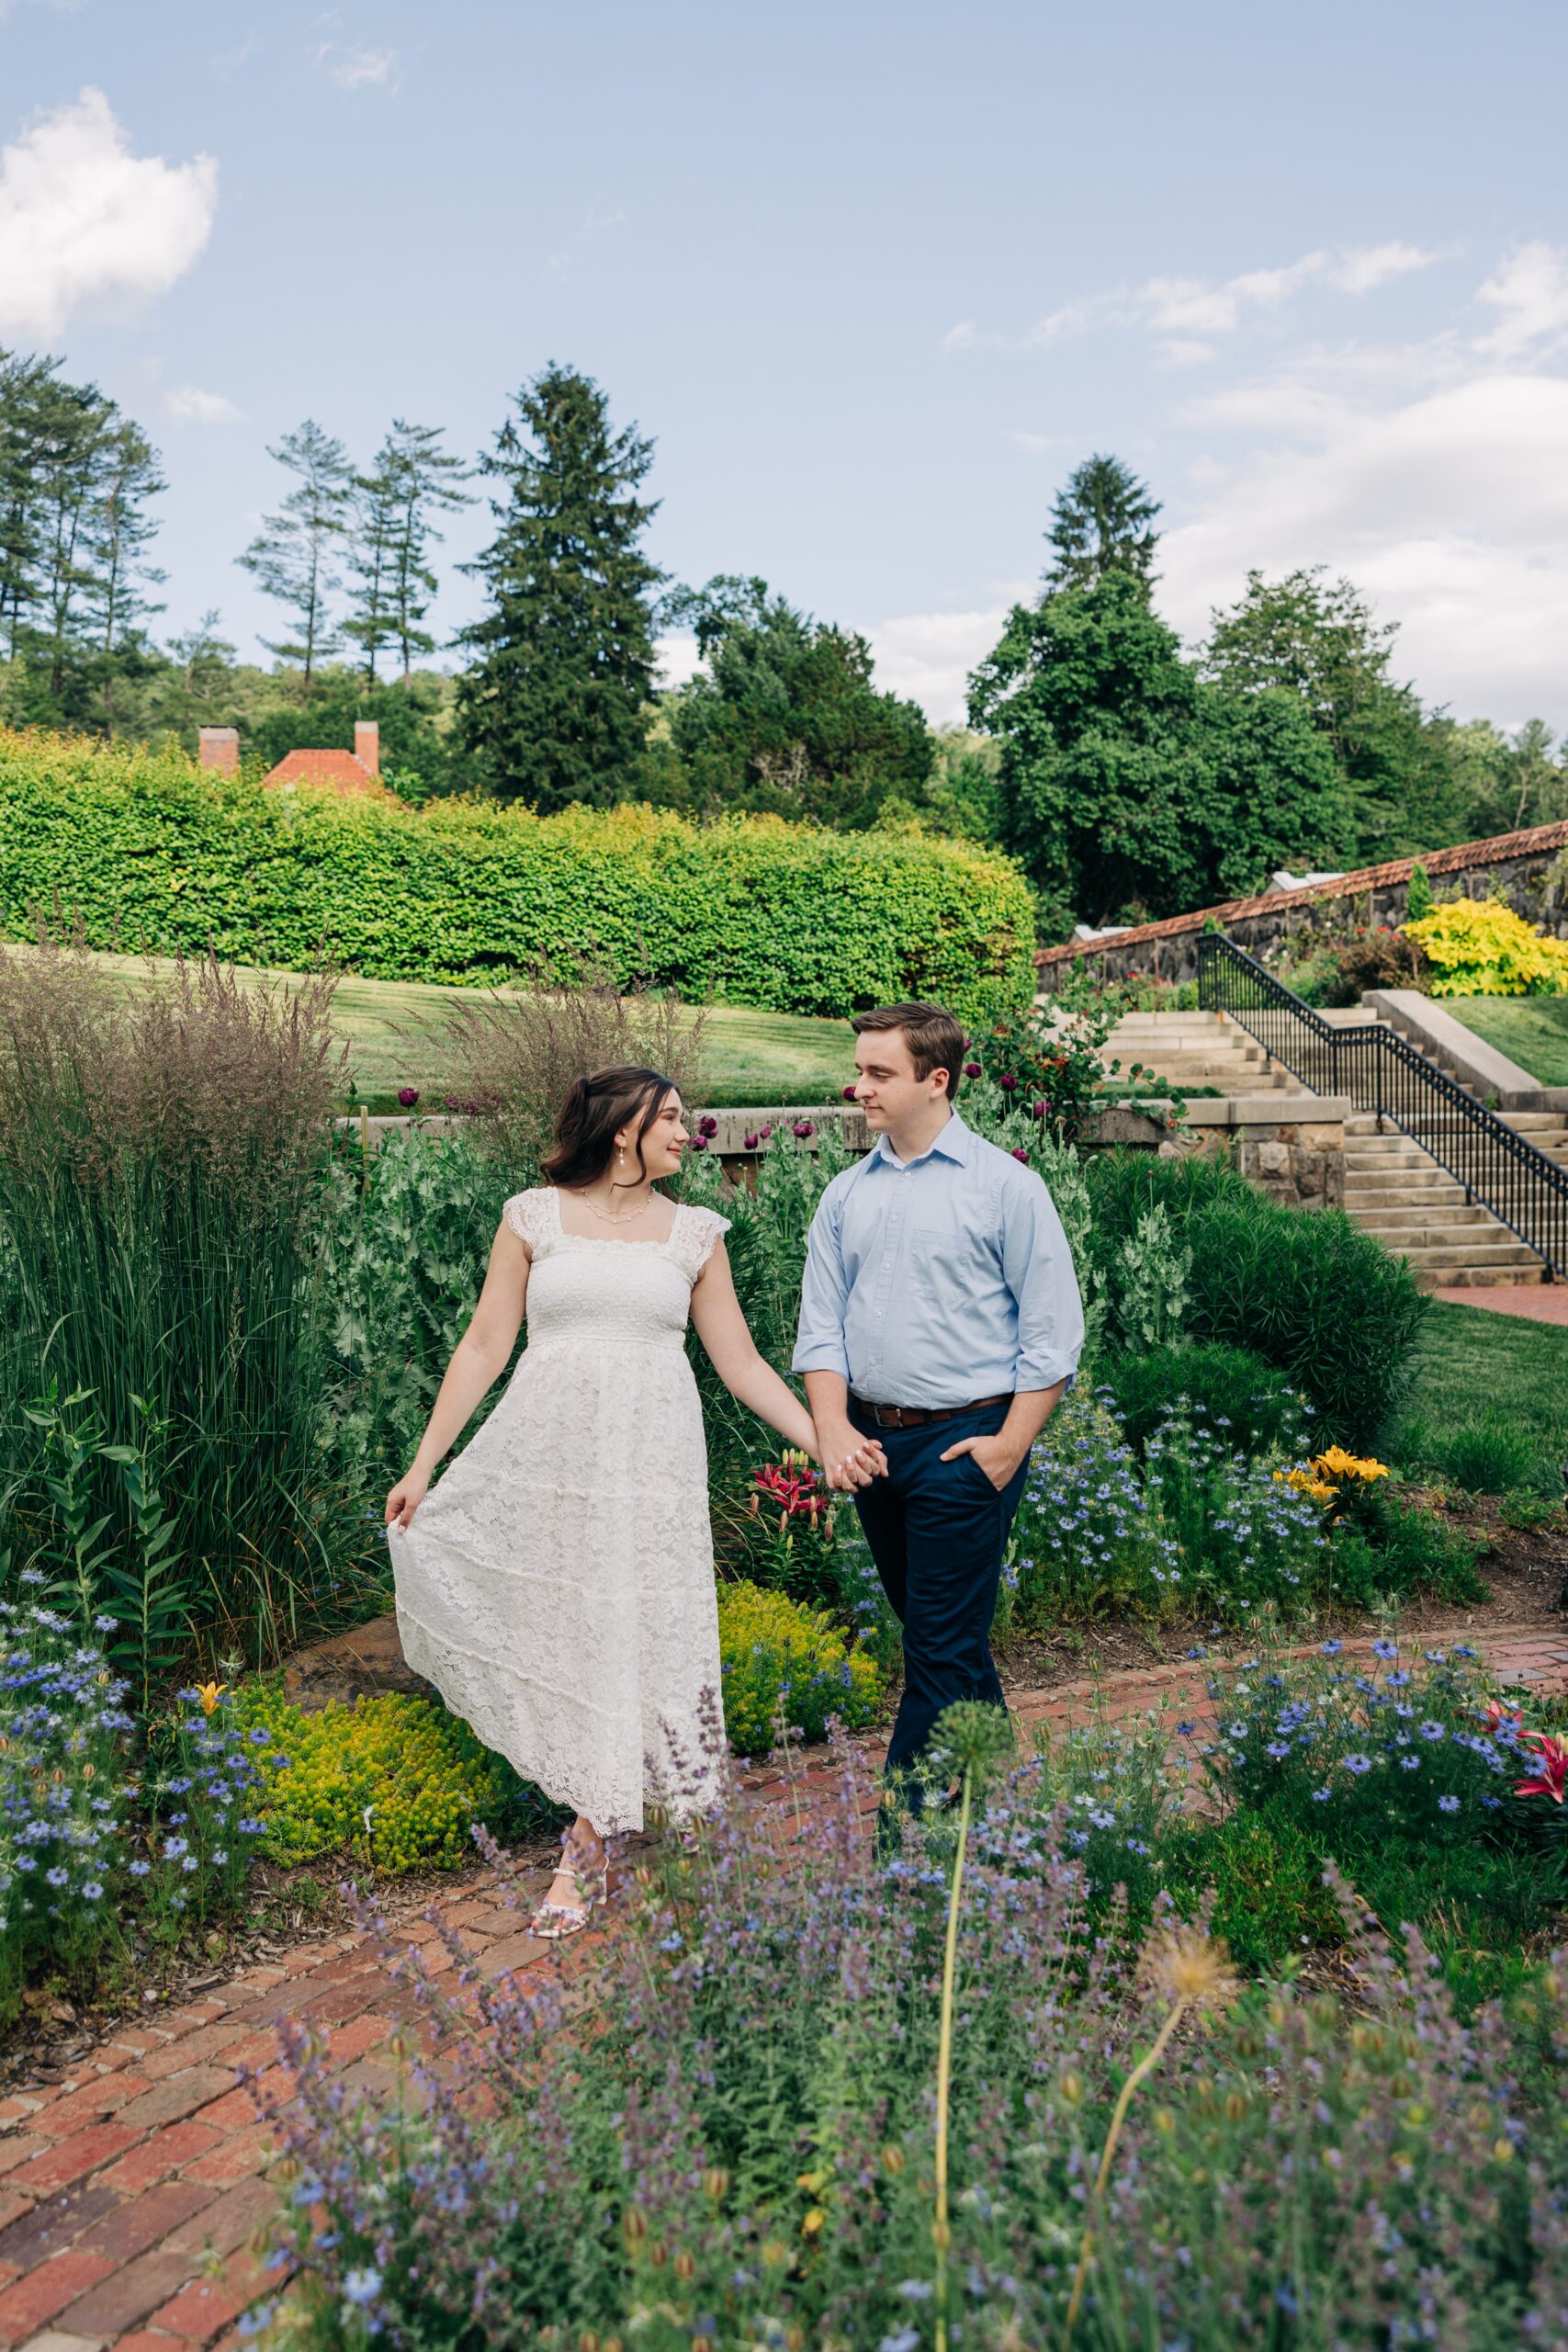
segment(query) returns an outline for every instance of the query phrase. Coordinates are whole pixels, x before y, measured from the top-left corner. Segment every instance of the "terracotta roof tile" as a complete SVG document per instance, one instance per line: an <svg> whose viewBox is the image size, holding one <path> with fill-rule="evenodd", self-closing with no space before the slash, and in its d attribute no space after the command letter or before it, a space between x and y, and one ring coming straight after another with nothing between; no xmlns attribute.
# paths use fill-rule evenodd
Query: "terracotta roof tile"
<svg viewBox="0 0 1568 2352"><path fill-rule="evenodd" d="M353 752L327 749L298 749L288 753L262 780L268 788L304 784L325 787L341 796L373 794L384 796L386 789Z"/></svg>
<svg viewBox="0 0 1568 2352"><path fill-rule="evenodd" d="M1104 939L1071 942L1036 952L1036 966L1051 965L1101 952L1166 939L1201 930L1211 919L1225 922L1329 899L1352 896L1408 881L1415 863L1423 864L1429 876L1436 877L1514 857L1548 853L1568 846L1567 820L1433 852L1420 859L1400 859L1348 873L1334 881L1287 891L1275 890L1208 907L1190 913L1122 930Z"/></svg>

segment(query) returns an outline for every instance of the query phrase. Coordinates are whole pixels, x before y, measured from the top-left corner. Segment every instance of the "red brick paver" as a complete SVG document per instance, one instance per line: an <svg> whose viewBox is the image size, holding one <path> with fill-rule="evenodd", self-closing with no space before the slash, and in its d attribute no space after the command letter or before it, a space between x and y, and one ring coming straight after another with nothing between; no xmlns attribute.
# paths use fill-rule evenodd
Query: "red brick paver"
<svg viewBox="0 0 1568 2352"><path fill-rule="evenodd" d="M349 1935L298 1948L275 1965L252 1967L184 2010L124 2025L100 2048L75 2060L66 2079L10 2094L0 2112L0 2352L66 2352L62 2339L137 2352L231 2352L236 2319L280 2281L260 2268L258 2242L273 2211L274 2131L236 2085L237 2067L260 2068L263 2093L286 2101L292 2082L278 2062L276 2025L284 2016L307 2019L327 2039L331 2066L372 2093L391 2078L379 2047L410 2016L407 1998L365 1939ZM1203 1662L1185 1661L1011 1696L1021 1729L1057 1728L1100 1704L1114 1720L1168 1705L1201 1721L1207 1709ZM492 1882L481 1882L438 1906L444 1924L459 1924L482 1969L491 1974L577 1965L581 1947L549 1948L526 1934ZM1502 1678L1545 1690L1568 1689L1568 1627L1499 1628L1494 1639L1482 1624L1465 1634ZM433 1963L448 1960L425 1920L396 1930ZM804 1758L794 1770L807 1795L829 1776L819 1757ZM764 1800L786 1787L782 1774L767 1768L748 1775L747 1785ZM1371 1635L1346 1645L1348 1656L1368 1647Z"/></svg>
<svg viewBox="0 0 1568 2352"><path fill-rule="evenodd" d="M1559 1282L1551 1283L1509 1284L1437 1289L1432 1295L1441 1302L1509 1315L1554 1325L1568 1325L1568 1283Z"/></svg>

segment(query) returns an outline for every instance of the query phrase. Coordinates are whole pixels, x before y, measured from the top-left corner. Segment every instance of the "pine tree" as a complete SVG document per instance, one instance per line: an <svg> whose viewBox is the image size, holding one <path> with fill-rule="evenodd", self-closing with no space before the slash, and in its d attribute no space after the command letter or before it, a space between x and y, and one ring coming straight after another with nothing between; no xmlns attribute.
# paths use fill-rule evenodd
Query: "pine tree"
<svg viewBox="0 0 1568 2352"><path fill-rule="evenodd" d="M1090 587L1111 571L1125 572L1148 589L1158 535L1150 526L1162 508L1131 469L1113 456L1095 454L1078 466L1056 498L1046 537L1055 560L1045 574L1046 594L1071 587Z"/></svg>
<svg viewBox="0 0 1568 2352"><path fill-rule="evenodd" d="M158 455L138 425L126 419L118 424L107 446L99 504L93 519L94 560L85 599L96 644L96 666L101 673L104 722L112 729L116 716L116 682L126 668L144 669L151 655L138 623L164 607L145 596L144 588L163 582L166 575L148 561L144 551L157 529L148 511L149 502L165 489Z"/></svg>
<svg viewBox="0 0 1568 2352"><path fill-rule="evenodd" d="M591 379L553 364L523 389L482 469L505 487L491 503L497 536L469 570L484 582L490 608L459 639L476 658L457 684L457 713L462 740L493 791L550 811L580 801L604 806L627 797L640 767L655 668L649 594L663 578L637 545L656 508L635 495L652 464L653 444L632 427L611 429L606 395Z"/></svg>
<svg viewBox="0 0 1568 2352"><path fill-rule="evenodd" d="M396 648L403 679L409 677L414 657L434 651L436 639L422 626L438 587L427 551L441 537L433 518L470 503L459 484L468 478L463 461L440 447L441 430L395 418L369 475L356 478L353 616L344 630L365 652L367 676L375 683L378 655L383 648Z"/></svg>
<svg viewBox="0 0 1568 2352"><path fill-rule="evenodd" d="M237 561L255 577L264 593L285 605L299 617L293 640L262 641L278 659L302 666L304 694L310 695L316 665L337 646L338 631L331 617L329 599L343 583L335 569L349 523L354 475L343 444L328 435L313 420L308 420L268 453L298 478L298 485Z"/></svg>

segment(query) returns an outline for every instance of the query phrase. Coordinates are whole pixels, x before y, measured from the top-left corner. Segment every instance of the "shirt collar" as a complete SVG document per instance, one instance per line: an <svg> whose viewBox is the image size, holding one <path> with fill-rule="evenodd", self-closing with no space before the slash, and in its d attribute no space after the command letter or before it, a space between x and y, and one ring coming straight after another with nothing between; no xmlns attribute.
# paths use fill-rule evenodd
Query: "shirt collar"
<svg viewBox="0 0 1568 2352"><path fill-rule="evenodd" d="M890 1165L908 1167L921 1164L926 1159L939 1155L964 1166L969 1159L973 1136L957 1112L953 1110L947 1122L931 1145L913 1160L900 1163L893 1153L886 1132L879 1137L873 1156Z"/></svg>

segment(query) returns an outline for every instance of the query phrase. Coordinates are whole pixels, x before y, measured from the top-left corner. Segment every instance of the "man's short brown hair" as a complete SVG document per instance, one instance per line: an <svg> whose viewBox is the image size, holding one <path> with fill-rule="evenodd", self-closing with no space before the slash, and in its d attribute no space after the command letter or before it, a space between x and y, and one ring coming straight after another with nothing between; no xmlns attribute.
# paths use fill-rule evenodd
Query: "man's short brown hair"
<svg viewBox="0 0 1568 2352"><path fill-rule="evenodd" d="M853 1017L851 1024L856 1034L899 1032L905 1036L918 1079L923 1080L938 1069L946 1069L948 1098L955 1096L968 1039L957 1021L944 1007L921 1001L906 1001L868 1011Z"/></svg>

